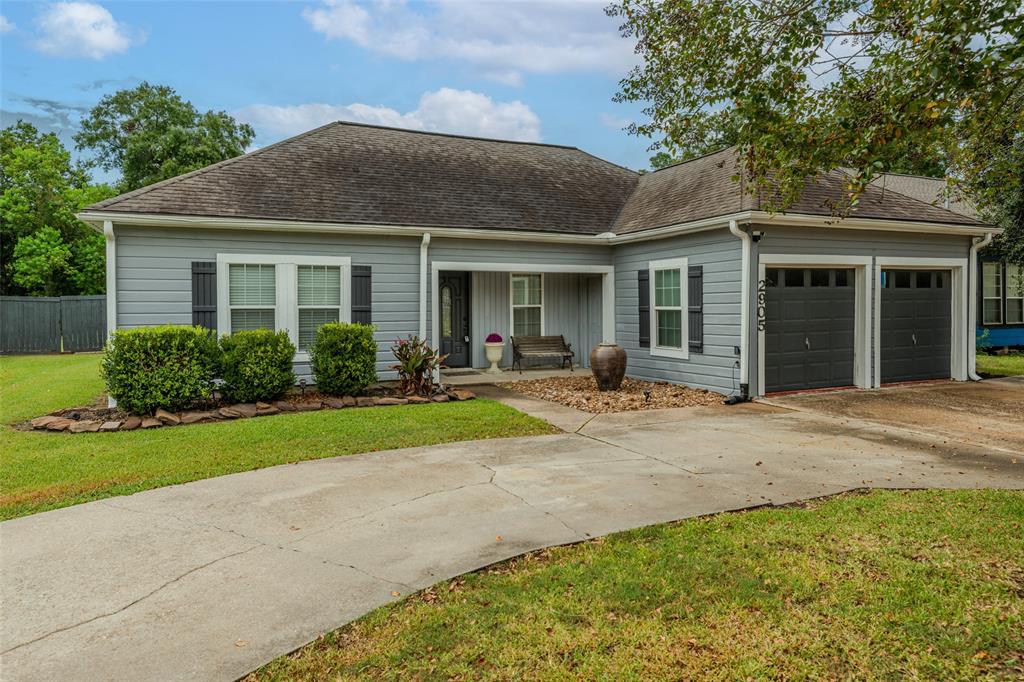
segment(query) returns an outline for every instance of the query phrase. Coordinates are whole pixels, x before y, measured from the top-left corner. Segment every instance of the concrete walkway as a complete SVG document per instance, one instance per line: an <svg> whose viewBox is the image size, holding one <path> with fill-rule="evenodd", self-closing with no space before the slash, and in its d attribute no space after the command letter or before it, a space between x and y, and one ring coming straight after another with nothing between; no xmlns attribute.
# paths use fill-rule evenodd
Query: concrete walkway
<svg viewBox="0 0 1024 682"><path fill-rule="evenodd" d="M549 415L572 432L552 436L472 442L304 462L195 482L48 512L0 524L2 582L0 670L4 679L231 680L385 603L436 582L541 547L578 541L618 530L761 504L781 504L861 487L1024 487L1024 457L958 441L943 440L862 422L751 404L738 406L592 416L552 408ZM505 395L534 411L549 404Z"/></svg>

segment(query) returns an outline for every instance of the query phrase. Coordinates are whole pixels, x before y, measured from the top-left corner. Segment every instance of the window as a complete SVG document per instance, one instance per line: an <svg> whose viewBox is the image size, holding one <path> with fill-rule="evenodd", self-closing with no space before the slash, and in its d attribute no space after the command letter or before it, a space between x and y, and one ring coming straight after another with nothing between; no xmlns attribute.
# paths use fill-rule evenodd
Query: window
<svg viewBox="0 0 1024 682"><path fill-rule="evenodd" d="M229 265L229 284L230 332L234 333L239 331L261 329L276 329L276 267L272 264L239 264Z"/></svg>
<svg viewBox="0 0 1024 682"><path fill-rule="evenodd" d="M984 262L983 267L983 324L1002 324L1002 270L1001 263L995 262Z"/></svg>
<svg viewBox="0 0 1024 682"><path fill-rule="evenodd" d="M452 294L451 287L447 285L441 288L440 296L441 304L441 334L442 338L448 338L452 337L453 325Z"/></svg>
<svg viewBox="0 0 1024 682"><path fill-rule="evenodd" d="M250 254L217 254L217 329L233 332L260 328L286 332L297 349L297 361L308 360L307 353L319 327L328 322L347 322L351 321L352 270L350 257Z"/></svg>
<svg viewBox="0 0 1024 682"><path fill-rule="evenodd" d="M298 349L305 352L312 345L319 327L327 323L338 322L341 318L341 267L326 265L298 265L297 269Z"/></svg>
<svg viewBox="0 0 1024 682"><path fill-rule="evenodd" d="M1011 324L1019 324L1024 323L1024 268L1016 264L1006 264L1006 323Z"/></svg>
<svg viewBox="0 0 1024 682"><path fill-rule="evenodd" d="M512 336L543 336L543 276L539 274L511 274L512 313Z"/></svg>
<svg viewBox="0 0 1024 682"><path fill-rule="evenodd" d="M651 323L651 354L688 359L688 330L683 321L687 318L686 312L688 271L687 258L660 261L652 261L649 265L651 272L650 280L652 308Z"/></svg>

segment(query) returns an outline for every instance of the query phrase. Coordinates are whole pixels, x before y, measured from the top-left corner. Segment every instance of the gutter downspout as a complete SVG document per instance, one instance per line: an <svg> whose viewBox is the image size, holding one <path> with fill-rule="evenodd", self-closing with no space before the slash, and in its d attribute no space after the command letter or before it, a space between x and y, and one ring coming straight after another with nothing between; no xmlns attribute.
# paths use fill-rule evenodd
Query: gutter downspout
<svg viewBox="0 0 1024 682"><path fill-rule="evenodd" d="M419 324L419 333L421 340L427 338L427 311L428 289L428 249L431 239L431 233L427 232L422 235L422 239L420 247L420 263L419 267L420 281Z"/></svg>
<svg viewBox="0 0 1024 682"><path fill-rule="evenodd" d="M993 239L993 233L988 233L982 238L973 238L969 254L969 284L968 319L969 327L968 332L970 340L967 344L968 354L967 360L968 378L973 381L981 381L981 377L977 374L976 367L977 315L978 257L978 252L990 244Z"/></svg>
<svg viewBox="0 0 1024 682"><path fill-rule="evenodd" d="M116 274L116 239L112 220L105 220L103 224L103 233L105 240L105 272L106 278L105 282L106 300L106 322L107 340L109 341L112 334L117 328L117 297ZM108 395L108 408L116 407L116 401Z"/></svg>
<svg viewBox="0 0 1024 682"><path fill-rule="evenodd" d="M748 351L749 342L748 331L749 310L750 304L750 265L752 241L750 235L739 228L737 221L729 220L729 231L742 241L741 262L741 304L740 375L740 394L739 399L733 402L739 402L749 400L749 374Z"/></svg>

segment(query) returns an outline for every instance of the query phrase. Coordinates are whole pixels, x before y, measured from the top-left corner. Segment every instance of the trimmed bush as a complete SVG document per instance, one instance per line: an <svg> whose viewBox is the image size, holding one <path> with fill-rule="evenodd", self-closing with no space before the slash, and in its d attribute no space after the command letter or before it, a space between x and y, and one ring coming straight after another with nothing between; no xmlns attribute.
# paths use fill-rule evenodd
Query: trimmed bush
<svg viewBox="0 0 1024 682"><path fill-rule="evenodd" d="M310 350L311 366L318 389L325 393L339 395L355 395L377 381L376 362L377 345L373 335L376 327L362 324L328 323L318 329L315 340Z"/></svg>
<svg viewBox="0 0 1024 682"><path fill-rule="evenodd" d="M102 371L109 395L114 398L122 409L135 414L151 414L158 408L175 411L189 408L212 397L215 378L219 369L221 352L214 334L201 327L165 325L114 331L107 345L102 363Z"/></svg>
<svg viewBox="0 0 1024 682"><path fill-rule="evenodd" d="M220 342L223 353L221 364L222 391L227 398L233 401L246 403L258 401L268 401L278 398L294 385L296 380L292 364L296 349L285 331L276 332L264 329L238 332L222 337Z"/></svg>

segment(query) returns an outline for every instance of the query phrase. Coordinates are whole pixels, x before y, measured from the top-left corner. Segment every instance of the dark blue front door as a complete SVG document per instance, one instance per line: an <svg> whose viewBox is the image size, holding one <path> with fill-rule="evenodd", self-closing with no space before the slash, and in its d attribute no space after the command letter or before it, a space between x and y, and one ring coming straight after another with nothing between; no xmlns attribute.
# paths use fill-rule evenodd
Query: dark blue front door
<svg viewBox="0 0 1024 682"><path fill-rule="evenodd" d="M450 367L465 367L470 365L469 272L441 272L439 279L440 349L442 354L448 354L446 365Z"/></svg>

